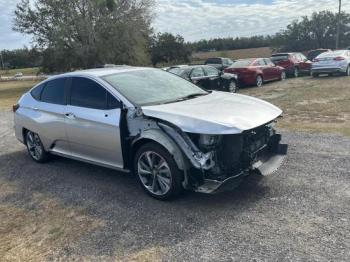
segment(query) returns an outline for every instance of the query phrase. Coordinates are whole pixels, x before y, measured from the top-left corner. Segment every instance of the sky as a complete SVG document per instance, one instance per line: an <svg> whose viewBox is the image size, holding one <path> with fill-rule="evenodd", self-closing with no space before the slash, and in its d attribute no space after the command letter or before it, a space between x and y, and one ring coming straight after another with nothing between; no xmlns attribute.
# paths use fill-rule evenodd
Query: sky
<svg viewBox="0 0 350 262"><path fill-rule="evenodd" d="M182 35L186 41L193 41L221 37L231 37L273 34L283 29L292 21L305 15L309 15L315 11L328 10L336 12L338 7L338 0L156 0L156 5L154 10L155 18L153 23L153 27L156 32L168 32ZM31 45L30 38L31 37L12 31L13 20L13 13L19 0L0 0L0 49L13 49ZM350 13L350 0L343 0L343 10Z"/></svg>

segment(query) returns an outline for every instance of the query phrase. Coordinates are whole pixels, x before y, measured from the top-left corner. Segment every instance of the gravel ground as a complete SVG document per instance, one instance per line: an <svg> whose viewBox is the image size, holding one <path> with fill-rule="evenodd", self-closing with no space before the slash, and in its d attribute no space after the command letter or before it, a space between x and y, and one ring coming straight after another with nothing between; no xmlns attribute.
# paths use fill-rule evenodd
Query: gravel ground
<svg viewBox="0 0 350 262"><path fill-rule="evenodd" d="M131 176L103 168L57 157L45 165L36 164L27 156L24 146L15 140L12 129L12 113L0 111L0 185L9 184L16 186L9 194L0 194L0 205L20 207L28 212L43 207L34 205L32 200L35 195L41 195L43 200L54 200L60 203L61 209L83 210L84 214L99 223L87 230L75 233L74 240L67 235L63 241L49 242L43 237L43 244L56 243L42 256L43 260L65 260L78 259L111 261L116 260L213 261L350 261L350 139L330 134L312 134L284 132L284 141L290 145L288 158L278 172L260 180L250 176L236 191L214 195L188 193L173 202L163 202L155 200L145 195ZM13 223L7 223L7 231L0 230L0 237L9 236ZM4 257L17 246L11 241L3 255ZM58 222L63 221L66 226L73 216L58 218ZM44 217L37 217L38 220L47 221ZM32 251L29 247L27 255Z"/></svg>

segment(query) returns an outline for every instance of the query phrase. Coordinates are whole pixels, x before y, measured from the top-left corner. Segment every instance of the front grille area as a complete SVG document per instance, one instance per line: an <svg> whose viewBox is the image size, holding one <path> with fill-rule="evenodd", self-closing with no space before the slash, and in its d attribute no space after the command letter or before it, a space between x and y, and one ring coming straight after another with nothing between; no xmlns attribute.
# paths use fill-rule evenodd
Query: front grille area
<svg viewBox="0 0 350 262"><path fill-rule="evenodd" d="M250 130L238 135L227 135L223 136L222 140L221 145L216 151L216 163L220 163L220 168L221 172L231 176L244 170L248 168L255 162L257 158L269 151L271 136L275 135L273 130L270 126L267 125Z"/></svg>

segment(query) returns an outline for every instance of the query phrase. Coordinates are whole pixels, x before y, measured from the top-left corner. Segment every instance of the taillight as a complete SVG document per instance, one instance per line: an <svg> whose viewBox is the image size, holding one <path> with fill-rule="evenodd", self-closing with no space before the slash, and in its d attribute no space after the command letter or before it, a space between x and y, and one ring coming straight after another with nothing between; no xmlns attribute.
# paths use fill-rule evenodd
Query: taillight
<svg viewBox="0 0 350 262"><path fill-rule="evenodd" d="M340 61L345 60L345 58L340 56L339 57L335 57L334 60L336 61Z"/></svg>
<svg viewBox="0 0 350 262"><path fill-rule="evenodd" d="M13 112L16 112L20 106L19 104L14 104L12 107Z"/></svg>

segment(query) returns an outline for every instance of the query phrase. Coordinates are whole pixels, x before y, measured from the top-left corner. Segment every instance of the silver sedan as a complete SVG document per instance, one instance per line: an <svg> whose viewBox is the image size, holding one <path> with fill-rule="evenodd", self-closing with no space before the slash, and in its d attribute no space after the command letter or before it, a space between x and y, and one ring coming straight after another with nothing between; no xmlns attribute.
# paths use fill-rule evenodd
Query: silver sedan
<svg viewBox="0 0 350 262"><path fill-rule="evenodd" d="M338 50L336 51L332 51L323 53L318 56L313 60L312 67L312 76L317 77L321 74L326 74L330 75L335 74L340 74L338 73L348 76L350 76L350 51L348 50Z"/></svg>
<svg viewBox="0 0 350 262"><path fill-rule="evenodd" d="M185 189L208 193L212 193L231 189L238 185L242 178L254 171L264 175L272 173L280 166L288 148L280 144L281 136L275 132L273 124L282 113L280 109L266 102L252 97L221 92L208 92L174 74L151 68L124 67L87 70L55 76L40 83L24 94L13 108L14 112L15 132L17 139L25 144L32 159L40 163L49 160L50 155L58 155L118 170L134 173L143 189L152 196L159 199L166 199L176 196Z"/></svg>

